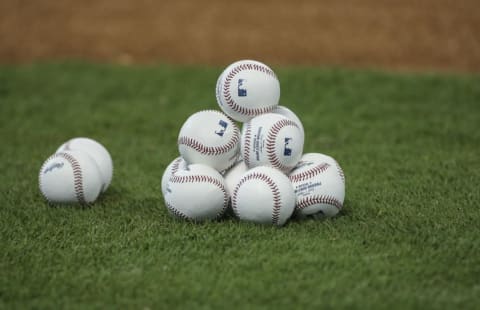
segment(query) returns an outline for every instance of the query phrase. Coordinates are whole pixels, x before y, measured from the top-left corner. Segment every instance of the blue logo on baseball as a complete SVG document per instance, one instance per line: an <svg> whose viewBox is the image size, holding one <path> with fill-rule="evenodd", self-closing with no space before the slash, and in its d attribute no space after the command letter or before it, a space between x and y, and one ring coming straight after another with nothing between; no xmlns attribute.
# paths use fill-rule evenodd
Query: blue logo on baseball
<svg viewBox="0 0 480 310"><path fill-rule="evenodd" d="M223 137L225 131L228 126L228 123L226 121L222 120L220 120L218 124L221 128L220 129L215 131L215 134L219 135L217 136Z"/></svg>
<svg viewBox="0 0 480 310"><path fill-rule="evenodd" d="M292 154L292 149L288 147L289 144L292 139L293 138L285 138L284 141L284 156L291 156Z"/></svg>
<svg viewBox="0 0 480 310"><path fill-rule="evenodd" d="M247 95L247 89L245 87L246 80L244 79L239 79L238 82L238 96L241 97L246 97Z"/></svg>
<svg viewBox="0 0 480 310"><path fill-rule="evenodd" d="M54 163L44 170L44 174L45 174L54 170L55 169L61 169L64 165L64 163L62 162L60 163Z"/></svg>

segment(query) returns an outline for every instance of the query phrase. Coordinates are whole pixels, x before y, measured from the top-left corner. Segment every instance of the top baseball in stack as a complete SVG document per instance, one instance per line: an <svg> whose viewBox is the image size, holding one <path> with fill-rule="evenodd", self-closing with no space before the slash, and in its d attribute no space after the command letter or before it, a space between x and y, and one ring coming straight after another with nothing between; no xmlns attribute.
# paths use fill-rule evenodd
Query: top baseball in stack
<svg viewBox="0 0 480 310"><path fill-rule="evenodd" d="M240 60L228 66L219 77L217 81L216 92L217 101L222 111L235 120L241 122L246 122L256 116L266 113L272 112L279 103L280 95L280 85L277 77L273 70L264 64L257 61L249 60Z"/></svg>

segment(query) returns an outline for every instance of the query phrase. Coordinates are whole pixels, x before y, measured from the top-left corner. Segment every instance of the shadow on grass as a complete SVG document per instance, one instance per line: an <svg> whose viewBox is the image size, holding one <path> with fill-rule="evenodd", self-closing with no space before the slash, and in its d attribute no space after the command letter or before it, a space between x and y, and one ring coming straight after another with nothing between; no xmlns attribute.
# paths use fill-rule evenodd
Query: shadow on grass
<svg viewBox="0 0 480 310"><path fill-rule="evenodd" d="M115 217L119 218L126 217L135 217L138 219L150 220L154 217L163 222L166 221L172 223L182 223L186 225L193 224L197 226L207 225L213 223L232 225L236 225L241 222L235 215L230 205L224 214L219 218L215 220L198 222L199 221L186 221L182 219L174 217L165 206L162 195L141 197L136 196L126 188L116 186L112 186L104 193L102 193L95 203L85 205L75 204L66 205L58 204L49 204L50 207L55 208L88 211L95 213L102 217ZM351 201L346 200L342 209L337 215L331 218L320 216L311 216L304 218L300 218L293 215L291 219L287 222L285 226L301 224L303 222L334 223L338 220L347 217L354 216L355 212Z"/></svg>
<svg viewBox="0 0 480 310"><path fill-rule="evenodd" d="M165 214L167 209L164 206L163 199L160 194L156 197L147 196L140 198L136 197L127 189L114 186L110 186L106 192L100 194L100 195L94 203L82 204L77 203L71 204L47 203L51 208L66 209L89 211L87 210L97 211L102 210L107 212L110 208L112 212L125 212L130 214L133 212L150 216L154 213L158 215L160 213L164 213L163 209L165 208Z"/></svg>

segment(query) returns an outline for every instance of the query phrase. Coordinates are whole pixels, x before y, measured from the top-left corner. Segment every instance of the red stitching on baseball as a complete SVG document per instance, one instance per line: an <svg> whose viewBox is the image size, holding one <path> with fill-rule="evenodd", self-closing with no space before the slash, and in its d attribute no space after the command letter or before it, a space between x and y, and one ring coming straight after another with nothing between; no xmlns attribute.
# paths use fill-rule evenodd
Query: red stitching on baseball
<svg viewBox="0 0 480 310"><path fill-rule="evenodd" d="M336 160L334 160L336 165L337 170L342 180L342 183L345 184L345 176L343 170L340 166Z"/></svg>
<svg viewBox="0 0 480 310"><path fill-rule="evenodd" d="M165 202L165 204L168 210L175 216L179 218L181 218L185 220L191 220L190 218L183 213L178 210L172 206L172 205L167 202Z"/></svg>
<svg viewBox="0 0 480 310"><path fill-rule="evenodd" d="M76 197L79 203L84 204L86 203L84 194L83 183L82 173L80 165L76 159L71 155L66 153L58 153L59 156L65 158L71 165L73 170L74 178L74 186Z"/></svg>
<svg viewBox="0 0 480 310"><path fill-rule="evenodd" d="M234 134L231 140L225 145L212 147L206 146L200 142L192 138L184 136L179 137L178 142L179 145L184 145L190 147L199 152L205 155L219 155L231 151L237 144L240 138L238 128L234 127Z"/></svg>
<svg viewBox="0 0 480 310"><path fill-rule="evenodd" d="M184 176L172 175L169 181L173 183L198 183L196 182L204 183L209 183L217 187L222 191L223 195L223 207L221 211L214 217L219 218L225 211L228 206L229 196L225 188L224 184L217 179L213 177L205 175L192 175Z"/></svg>
<svg viewBox="0 0 480 310"><path fill-rule="evenodd" d="M321 163L305 171L298 173L294 173L289 176L290 181L292 182L296 182L303 181L321 173L325 172L330 166L330 164L326 163Z"/></svg>
<svg viewBox="0 0 480 310"><path fill-rule="evenodd" d="M248 168L250 165L250 157L251 137L251 124L252 123L248 122L246 124L245 134L244 145L243 158L246 165Z"/></svg>
<svg viewBox="0 0 480 310"><path fill-rule="evenodd" d="M293 121L288 119L282 119L274 123L272 127L271 127L267 136L266 145L266 151L269 162L272 166L283 171L287 171L293 168L293 166L287 166L281 163L276 153L276 139L278 134L282 128L289 126L293 126L299 128L297 124Z"/></svg>
<svg viewBox="0 0 480 310"><path fill-rule="evenodd" d="M170 174L172 175L176 173L179 169L180 163L184 160L181 158L177 158L179 159L175 160L172 166L171 172Z"/></svg>
<svg viewBox="0 0 480 310"><path fill-rule="evenodd" d="M243 63L231 69L230 73L226 76L223 88L223 96L227 105L234 111L243 115L249 116L254 116L271 112L276 106L263 107L259 108L248 108L238 105L233 99L230 95L229 89L230 87L231 81L234 77L237 74L243 70L253 70L261 72L271 76L278 80L278 79L274 72L270 69L264 66L257 64Z"/></svg>
<svg viewBox="0 0 480 310"><path fill-rule="evenodd" d="M341 210L343 206L341 202L339 200L332 196L322 195L314 195L303 199L298 200L296 204L296 210L301 210L315 204L328 204L335 207L339 210Z"/></svg>
<svg viewBox="0 0 480 310"><path fill-rule="evenodd" d="M206 146L200 142L192 138L184 136L179 137L178 141L178 145L184 145L190 147L204 155L220 155L228 152L234 149L240 139L240 132L238 128L235 124L232 118L224 114L214 110L205 110L208 111L213 111L218 113L227 118L231 122L233 130L233 135L231 139L225 145L212 147Z"/></svg>
<svg viewBox="0 0 480 310"><path fill-rule="evenodd" d="M232 200L232 208L236 216L240 218L237 207L237 196L239 188L246 182L253 179L260 180L266 183L269 187L273 195L273 200L272 223L278 226L280 212L281 208L281 201L280 192L277 186L273 180L267 175L263 173L255 172L243 177L234 189Z"/></svg>

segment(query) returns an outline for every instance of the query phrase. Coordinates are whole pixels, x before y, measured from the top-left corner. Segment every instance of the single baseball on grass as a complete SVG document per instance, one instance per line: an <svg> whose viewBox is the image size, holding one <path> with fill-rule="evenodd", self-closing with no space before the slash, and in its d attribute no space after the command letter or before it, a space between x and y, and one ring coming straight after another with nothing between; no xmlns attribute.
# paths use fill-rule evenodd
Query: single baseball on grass
<svg viewBox="0 0 480 310"><path fill-rule="evenodd" d="M186 169L178 171L171 176L167 184L164 196L166 207L171 214L178 218L198 222L217 219L223 215L228 206L229 196L226 189L224 180L220 173L213 168L202 164L190 164Z"/></svg>
<svg viewBox="0 0 480 310"><path fill-rule="evenodd" d="M222 110L229 116L235 120L241 122L245 122L258 115L270 112L277 106L280 98L280 85L277 76L271 68L260 62L253 60L241 60L229 65L220 75L217 81L216 88L216 94L217 102Z"/></svg>
<svg viewBox="0 0 480 310"><path fill-rule="evenodd" d="M232 208L235 214L240 220L264 224L269 224L281 226L290 218L294 210L295 204L295 194L291 183L287 176L279 170L265 166L261 166L249 170L242 176L235 188L232 197Z"/></svg>
<svg viewBox="0 0 480 310"><path fill-rule="evenodd" d="M219 111L211 110L205 110L193 114L186 120L180 130L178 138L178 146L180 154L188 164L204 164L214 168L218 171L222 171L231 167L236 161L239 153L240 141L240 131L234 121L223 113Z"/></svg>
<svg viewBox="0 0 480 310"><path fill-rule="evenodd" d="M101 174L103 182L102 183L102 192L105 192L111 183L113 175L113 163L112 158L110 154L106 148L100 143L93 139L84 137L78 137L69 140L63 144L58 148L56 152L61 152L73 150L79 150L85 152L93 158L97 164Z"/></svg>
<svg viewBox="0 0 480 310"><path fill-rule="evenodd" d="M179 171L186 169L188 165L185 160L181 157L177 157L167 166L162 176L161 182L161 186L162 194L165 195L165 192L167 187L168 181L172 175Z"/></svg>
<svg viewBox="0 0 480 310"><path fill-rule="evenodd" d="M302 123L298 116L290 109L284 106L282 106L278 105L272 112L272 113L279 114L284 116L297 123L297 124L301 131L303 139L305 139L304 136L305 136L303 124Z"/></svg>
<svg viewBox="0 0 480 310"><path fill-rule="evenodd" d="M295 216L301 218L309 217L318 218L333 217L342 209L345 196L345 177L342 169L338 163L333 157L319 153L308 153L303 155L300 161L294 169L289 173L289 178L293 185L296 197Z"/></svg>
<svg viewBox="0 0 480 310"><path fill-rule="evenodd" d="M39 185L42 195L51 203L67 204L72 203L86 204L93 203L101 193L103 182L101 174L97 164L86 152L76 150L72 151L58 152L47 159L41 167L39 174Z"/></svg>
<svg viewBox="0 0 480 310"><path fill-rule="evenodd" d="M246 165L250 168L265 165L273 167L288 173L298 162L302 155L304 142L304 138L299 125L295 122L282 115L271 113L267 113L255 117L245 124L242 129L241 144L241 154Z"/></svg>

